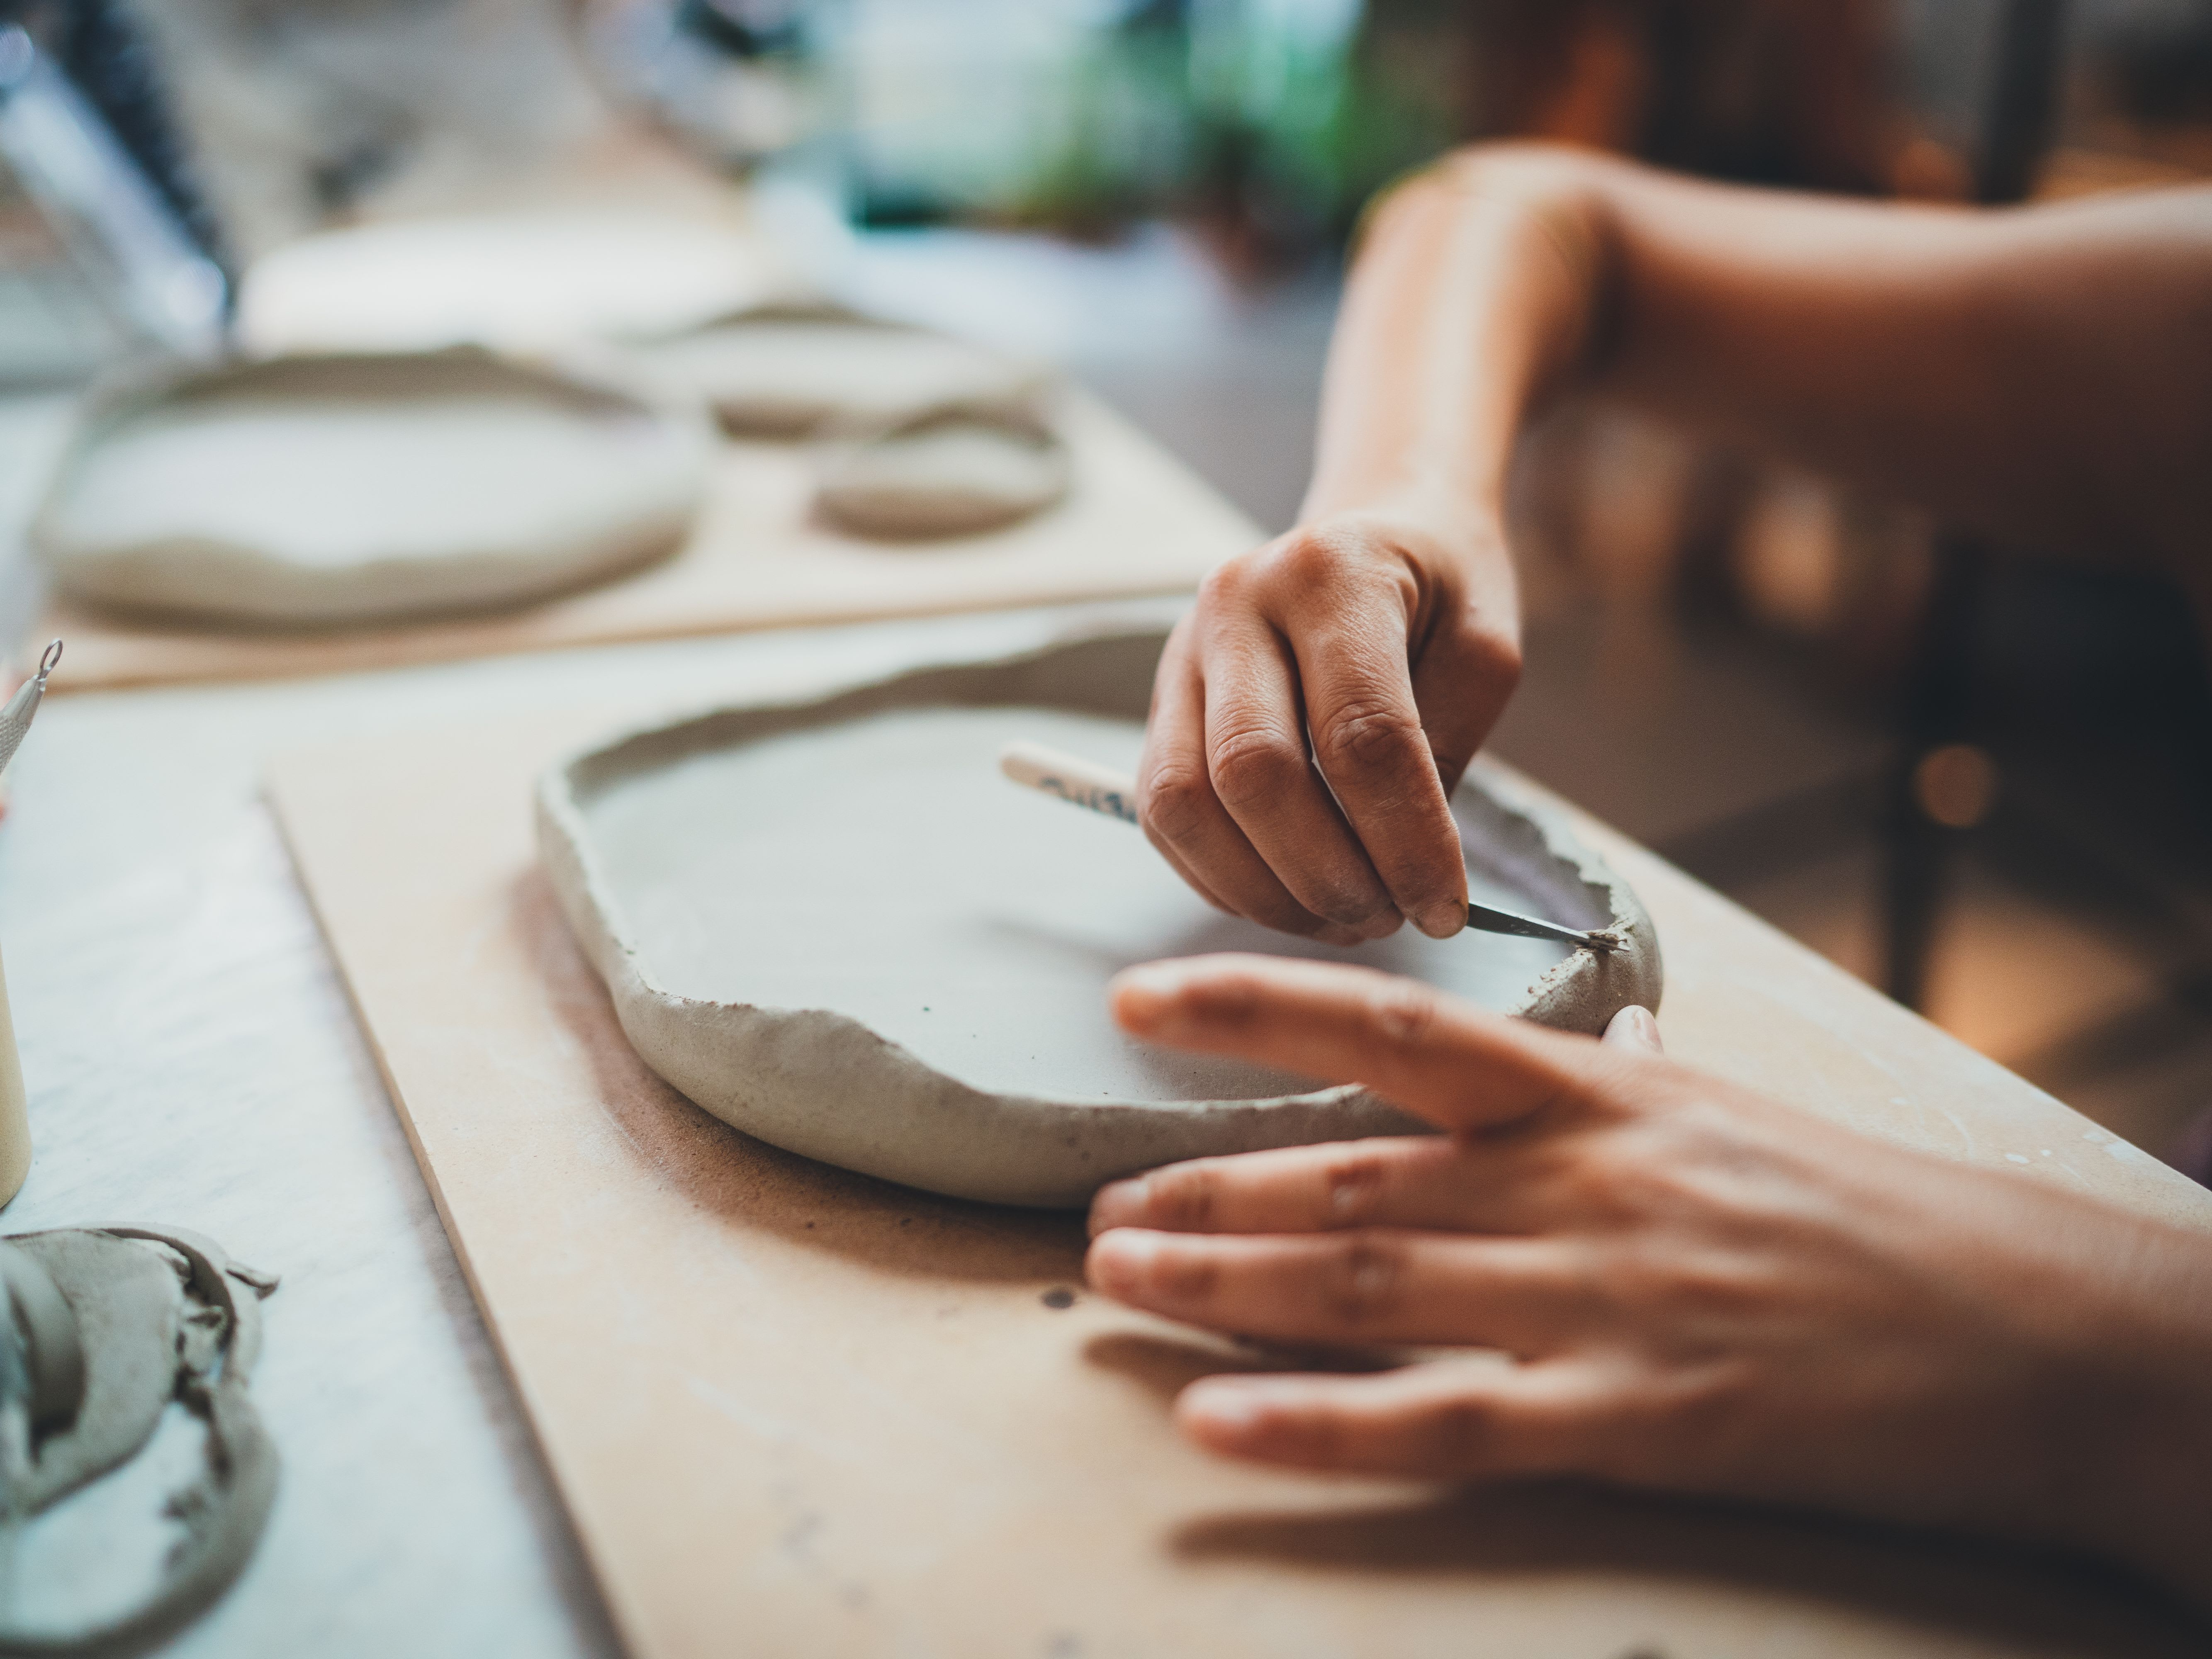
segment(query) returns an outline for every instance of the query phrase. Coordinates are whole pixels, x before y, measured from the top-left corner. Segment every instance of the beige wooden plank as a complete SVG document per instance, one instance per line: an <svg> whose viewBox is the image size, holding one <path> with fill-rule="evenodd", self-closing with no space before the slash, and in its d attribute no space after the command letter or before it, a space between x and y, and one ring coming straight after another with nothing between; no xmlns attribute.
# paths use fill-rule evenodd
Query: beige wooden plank
<svg viewBox="0 0 2212 1659"><path fill-rule="evenodd" d="M1119 416L1086 393L1069 392L1058 417L1073 453L1075 483L1063 504L991 535L908 543L871 541L841 533L811 515L817 453L805 445L726 443L695 536L669 561L633 576L516 612L355 631L242 632L131 623L63 600L53 605L28 638L66 638L70 672L54 684L57 692L179 682L287 678L593 644L1190 591L1212 564L1261 538L1250 520Z"/></svg>
<svg viewBox="0 0 2212 1659"><path fill-rule="evenodd" d="M1469 1496L1423 1486L1284 1475L1212 1462L1172 1436L1165 1405L1181 1382L1259 1358L1082 1295L1062 1311L1042 1297L1080 1284L1078 1222L933 1198L817 1165L757 1144L690 1107L636 1061L532 865L526 790L538 766L611 723L606 711L305 753L277 766L271 788L292 848L457 1249L624 1637L638 1659L747 1652L905 1656L1492 1656L1567 1659L1789 1659L1790 1656L2181 1655L2199 1648L2147 1602L2087 1575L1953 1544L1806 1519L1551 1488ZM1869 1130L2202 1224L2212 1199L1639 850L1592 828L1646 897L1669 957L1664 1024L1675 1051Z"/></svg>

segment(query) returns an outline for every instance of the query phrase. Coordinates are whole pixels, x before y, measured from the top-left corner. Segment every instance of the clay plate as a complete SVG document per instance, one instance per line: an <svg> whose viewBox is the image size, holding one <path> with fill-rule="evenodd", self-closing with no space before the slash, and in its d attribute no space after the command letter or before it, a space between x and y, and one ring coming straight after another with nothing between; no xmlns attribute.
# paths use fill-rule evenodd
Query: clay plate
<svg viewBox="0 0 2212 1659"><path fill-rule="evenodd" d="M1109 975L1133 962L1230 949L1358 963L1415 975L1498 1009L1565 1029L1595 1033L1624 1005L1656 1006L1662 985L1658 945L1643 906L1554 811L1480 768L1454 797L1476 899L1624 935L1626 948L1607 955L1487 934L1430 941L1410 930L1352 951L1312 944L1220 915L1191 894L1133 828L1014 787L996 774L999 746L1023 736L1125 768L1134 761L1160 635L1095 637L1002 662L929 669L813 702L722 709L631 732L555 766L538 791L538 845L548 876L631 1042L653 1071L711 1114L775 1146L878 1176L956 1196L1038 1206L1080 1206L1103 1181L1182 1158L1418 1129L1419 1124L1368 1092L1144 1045L1111 1026L1100 994Z"/></svg>

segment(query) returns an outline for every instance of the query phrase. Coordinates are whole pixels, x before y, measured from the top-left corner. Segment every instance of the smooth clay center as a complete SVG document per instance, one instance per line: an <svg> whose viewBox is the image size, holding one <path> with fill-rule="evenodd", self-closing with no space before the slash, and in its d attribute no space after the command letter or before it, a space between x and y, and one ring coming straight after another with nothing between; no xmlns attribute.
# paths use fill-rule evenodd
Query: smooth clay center
<svg viewBox="0 0 2212 1659"><path fill-rule="evenodd" d="M1407 927L1390 939L1349 951L1310 943L1219 915L1188 889L1135 828L1016 787L998 775L998 750L1024 738L1133 771L1143 737L1136 724L1044 708L902 711L710 752L616 783L584 806L603 876L653 982L683 997L787 1009L829 1009L851 1016L945 1073L982 1089L1082 1101L1261 1098L1310 1089L1311 1082L1232 1061L1187 1055L1127 1038L1107 1018L1103 988L1121 968L1162 957L1232 950L1355 963L1413 976L1490 1007L1506 1007L1565 952L1559 945L1471 933L1435 942ZM1469 872L1472 897L1525 912L1535 901Z"/></svg>
<svg viewBox="0 0 2212 1659"><path fill-rule="evenodd" d="M552 406L543 400L490 396L390 402L225 399L143 414L105 438L76 468L58 518L77 542L119 547L194 541L269 550L310 569L340 570L374 559L445 560L458 551L542 542L560 546L663 509L667 436L653 422Z"/></svg>

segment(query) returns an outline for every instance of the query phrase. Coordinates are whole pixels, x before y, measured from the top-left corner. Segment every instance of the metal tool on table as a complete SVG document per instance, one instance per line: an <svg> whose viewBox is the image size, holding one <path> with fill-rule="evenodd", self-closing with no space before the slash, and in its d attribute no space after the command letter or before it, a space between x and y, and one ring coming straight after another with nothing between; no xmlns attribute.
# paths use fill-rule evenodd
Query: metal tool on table
<svg viewBox="0 0 2212 1659"><path fill-rule="evenodd" d="M1134 825L1138 823L1133 779L1097 763L1035 743L1018 742L1006 745L1000 754L1000 770L1012 781L1079 806ZM1544 920L1472 902L1468 903L1467 927L1482 933L1547 939L1602 953L1622 948L1622 938L1610 932L1578 930Z"/></svg>

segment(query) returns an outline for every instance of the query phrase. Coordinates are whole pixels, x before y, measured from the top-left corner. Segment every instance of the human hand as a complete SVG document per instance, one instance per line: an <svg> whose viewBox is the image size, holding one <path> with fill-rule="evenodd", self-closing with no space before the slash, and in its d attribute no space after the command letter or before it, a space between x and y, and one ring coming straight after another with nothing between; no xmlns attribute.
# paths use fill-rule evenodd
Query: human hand
<svg viewBox="0 0 2212 1659"><path fill-rule="evenodd" d="M1299 1343L1486 1349L1367 1375L1215 1376L1191 1385L1176 1407L1183 1432L1215 1452L1286 1465L1459 1480L1565 1474L1705 1495L1780 1501L2087 1547L2128 1560L2212 1601L2212 1240L2132 1215L2044 1181L1965 1167L1856 1135L1662 1057L1649 1014L1626 1010L1602 1044L1488 1014L1412 982L1354 969L1230 957L1149 965L1122 975L1112 992L1116 1018L1138 1036L1369 1085L1448 1132L1195 1160L1105 1188L1093 1204L1091 1282L1129 1305L1226 1332Z"/></svg>
<svg viewBox="0 0 2212 1659"><path fill-rule="evenodd" d="M1175 629L1159 665L1136 792L1139 820L1152 842L1196 890L1219 908L1284 931L1349 944L1388 935L1407 917L1431 935L1447 937L1464 926L1468 893L1460 841L1446 799L1502 710L1519 677L1518 627L1510 563L1493 534L1440 535L1404 517L1361 512L1322 518L1220 566L1206 579L1194 611Z"/></svg>

